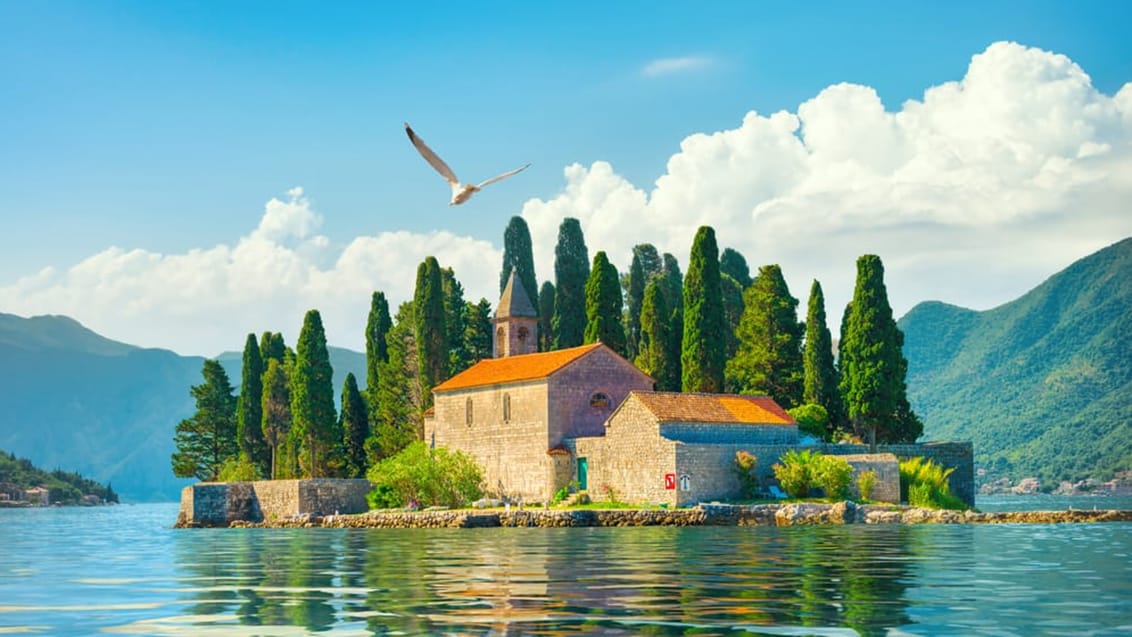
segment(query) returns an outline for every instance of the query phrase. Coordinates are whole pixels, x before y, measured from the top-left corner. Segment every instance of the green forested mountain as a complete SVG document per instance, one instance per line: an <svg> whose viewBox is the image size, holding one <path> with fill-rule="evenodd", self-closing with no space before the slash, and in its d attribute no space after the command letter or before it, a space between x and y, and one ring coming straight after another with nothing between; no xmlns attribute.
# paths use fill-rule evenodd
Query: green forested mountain
<svg viewBox="0 0 1132 637"><path fill-rule="evenodd" d="M104 338L67 317L49 316L26 318L0 313L0 448L44 468L67 468L101 484L110 483L124 501L173 500L179 497L179 489L192 481L174 478L169 459L174 450L173 431L177 422L193 414L194 404L188 388L201 382L202 357L183 357L167 350L144 349ZM348 371L364 379L364 354L330 347L335 382L339 387ZM238 391L241 357L237 352L233 358L223 354L221 361Z"/></svg>
<svg viewBox="0 0 1132 637"><path fill-rule="evenodd" d="M925 426L924 439L972 440L978 465L987 469L989 478L1038 476L1046 487L1056 486L1059 481L1111 477L1114 471L1132 469L1132 237L1078 261L1017 300L987 311L977 312L937 302L920 303L898 322L905 335L904 351L908 361L908 398Z"/></svg>
<svg viewBox="0 0 1132 637"><path fill-rule="evenodd" d="M48 489L48 502L69 505L84 503L84 496L95 496L95 503L117 503L119 498L110 485L101 485L78 474L59 469L48 471L34 466L29 460L16 457L0 449L0 488L8 492L9 499L20 500L19 494L9 493L12 488L23 490L41 486Z"/></svg>

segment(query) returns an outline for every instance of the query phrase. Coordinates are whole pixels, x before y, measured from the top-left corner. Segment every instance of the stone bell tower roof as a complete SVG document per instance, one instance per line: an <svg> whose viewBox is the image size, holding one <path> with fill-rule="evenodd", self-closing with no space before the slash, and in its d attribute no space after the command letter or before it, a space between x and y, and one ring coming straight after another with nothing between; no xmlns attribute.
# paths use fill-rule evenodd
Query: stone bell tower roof
<svg viewBox="0 0 1132 637"><path fill-rule="evenodd" d="M496 319L501 319L514 317L533 318L538 318L537 311L522 284L518 281L515 270L512 268L508 281L502 294L496 312Z"/></svg>

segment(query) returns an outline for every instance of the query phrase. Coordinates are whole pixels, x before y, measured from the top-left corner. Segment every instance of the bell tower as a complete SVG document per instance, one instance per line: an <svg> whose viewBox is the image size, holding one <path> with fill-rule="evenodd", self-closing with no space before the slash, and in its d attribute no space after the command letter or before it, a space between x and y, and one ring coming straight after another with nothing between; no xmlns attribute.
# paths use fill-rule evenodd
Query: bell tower
<svg viewBox="0 0 1132 637"><path fill-rule="evenodd" d="M494 326L493 357L498 358L538 352L538 319L537 312L522 284L518 280L513 268L500 299L493 322Z"/></svg>

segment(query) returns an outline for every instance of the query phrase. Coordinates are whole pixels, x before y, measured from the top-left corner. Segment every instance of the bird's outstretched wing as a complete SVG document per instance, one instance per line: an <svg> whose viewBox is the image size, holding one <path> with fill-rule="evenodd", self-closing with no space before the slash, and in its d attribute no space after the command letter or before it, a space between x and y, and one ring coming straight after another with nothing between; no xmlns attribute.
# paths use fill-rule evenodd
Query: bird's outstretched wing
<svg viewBox="0 0 1132 637"><path fill-rule="evenodd" d="M445 178L448 183L454 188L459 185L459 181L457 177L450 167L411 129L410 125L406 122L404 125L407 134L410 140L424 159Z"/></svg>
<svg viewBox="0 0 1132 637"><path fill-rule="evenodd" d="M504 173L486 180L478 184L477 183L477 188L481 188L514 175L524 170L530 166L529 163L519 168L505 173Z"/></svg>

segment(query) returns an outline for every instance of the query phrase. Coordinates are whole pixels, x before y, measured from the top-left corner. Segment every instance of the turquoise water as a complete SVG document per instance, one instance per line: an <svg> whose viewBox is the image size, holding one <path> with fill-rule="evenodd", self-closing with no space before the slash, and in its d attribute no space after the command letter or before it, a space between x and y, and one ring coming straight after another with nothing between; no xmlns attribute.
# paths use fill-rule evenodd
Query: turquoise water
<svg viewBox="0 0 1132 637"><path fill-rule="evenodd" d="M613 635L1132 635L1132 524L855 526L795 528L686 528L391 530L287 529L170 529L177 507L166 504L83 509L0 510L0 633L172 635L421 634L486 635L608 634Z"/></svg>

